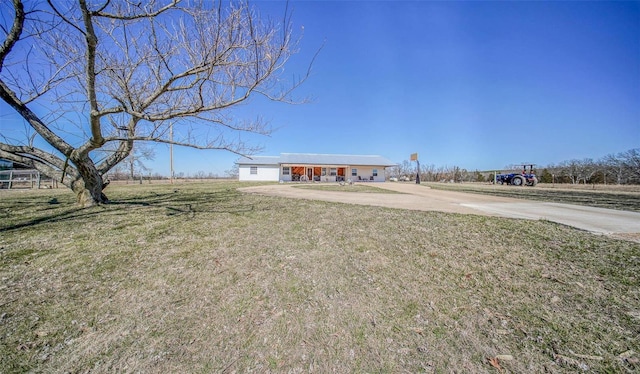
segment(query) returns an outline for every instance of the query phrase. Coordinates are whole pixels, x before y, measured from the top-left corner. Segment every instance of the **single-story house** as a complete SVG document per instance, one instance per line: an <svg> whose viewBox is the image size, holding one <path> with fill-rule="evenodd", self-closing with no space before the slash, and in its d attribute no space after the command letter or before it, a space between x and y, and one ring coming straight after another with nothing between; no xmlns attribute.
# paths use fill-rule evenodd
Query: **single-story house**
<svg viewBox="0 0 640 374"><path fill-rule="evenodd" d="M359 182L363 181L380 182L385 182L385 168L397 165L382 156L369 155L306 154L292 153L283 153L279 156L259 156L243 157L236 162L239 168L239 181L302 181L335 182L345 181Z"/></svg>

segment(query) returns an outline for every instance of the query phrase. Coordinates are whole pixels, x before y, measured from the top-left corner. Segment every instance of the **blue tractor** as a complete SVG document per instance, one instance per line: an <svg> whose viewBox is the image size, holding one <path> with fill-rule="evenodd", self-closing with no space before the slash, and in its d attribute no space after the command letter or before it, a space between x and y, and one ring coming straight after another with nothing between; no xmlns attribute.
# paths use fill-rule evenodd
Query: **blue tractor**
<svg viewBox="0 0 640 374"><path fill-rule="evenodd" d="M522 166L522 172L513 173L505 174L495 174L495 183L500 184L504 184L517 186L521 186L525 185L530 186L537 186L538 180L534 172L534 164L526 164Z"/></svg>

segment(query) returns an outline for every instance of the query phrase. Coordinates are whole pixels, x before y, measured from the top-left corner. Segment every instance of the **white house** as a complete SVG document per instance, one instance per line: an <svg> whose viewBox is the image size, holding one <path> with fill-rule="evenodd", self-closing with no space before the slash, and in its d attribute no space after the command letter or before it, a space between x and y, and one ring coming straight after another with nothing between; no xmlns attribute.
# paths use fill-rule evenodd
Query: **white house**
<svg viewBox="0 0 640 374"><path fill-rule="evenodd" d="M382 156L367 155L305 154L283 153L279 156L259 156L243 157L236 162L239 167L239 181L309 181L326 182L347 181L360 182L364 181L379 182L385 182L385 168L397 165Z"/></svg>

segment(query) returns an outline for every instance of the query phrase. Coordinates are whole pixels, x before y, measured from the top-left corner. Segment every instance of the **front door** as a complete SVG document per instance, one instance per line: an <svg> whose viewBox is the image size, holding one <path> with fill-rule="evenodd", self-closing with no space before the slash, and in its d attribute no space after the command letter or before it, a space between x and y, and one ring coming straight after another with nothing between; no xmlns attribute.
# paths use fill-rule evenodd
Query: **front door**
<svg viewBox="0 0 640 374"><path fill-rule="evenodd" d="M345 169L347 168L342 167L337 169L337 181L345 181Z"/></svg>
<svg viewBox="0 0 640 374"><path fill-rule="evenodd" d="M309 168L311 167L307 168L306 174L308 178L309 181L313 181L313 168Z"/></svg>

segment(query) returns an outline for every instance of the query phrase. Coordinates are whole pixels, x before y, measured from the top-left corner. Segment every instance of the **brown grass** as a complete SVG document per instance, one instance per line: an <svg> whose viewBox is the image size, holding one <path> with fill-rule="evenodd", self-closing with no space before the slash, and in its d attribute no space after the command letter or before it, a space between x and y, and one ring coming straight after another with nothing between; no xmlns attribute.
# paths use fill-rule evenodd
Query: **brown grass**
<svg viewBox="0 0 640 374"><path fill-rule="evenodd" d="M450 190L477 193L516 198L582 205L605 208L640 212L640 186L628 185L581 185L551 184L539 184L535 187L500 185L494 185L486 183L427 183L429 187L436 189Z"/></svg>
<svg viewBox="0 0 640 374"><path fill-rule="evenodd" d="M638 369L640 346L640 244L596 236L556 224L466 215L409 211L239 194L234 183L194 183L176 186L122 186L109 191L114 204L82 210L73 208L71 194L54 191L0 193L0 366L4 372L440 372L498 372L489 359L504 372L630 372Z"/></svg>

